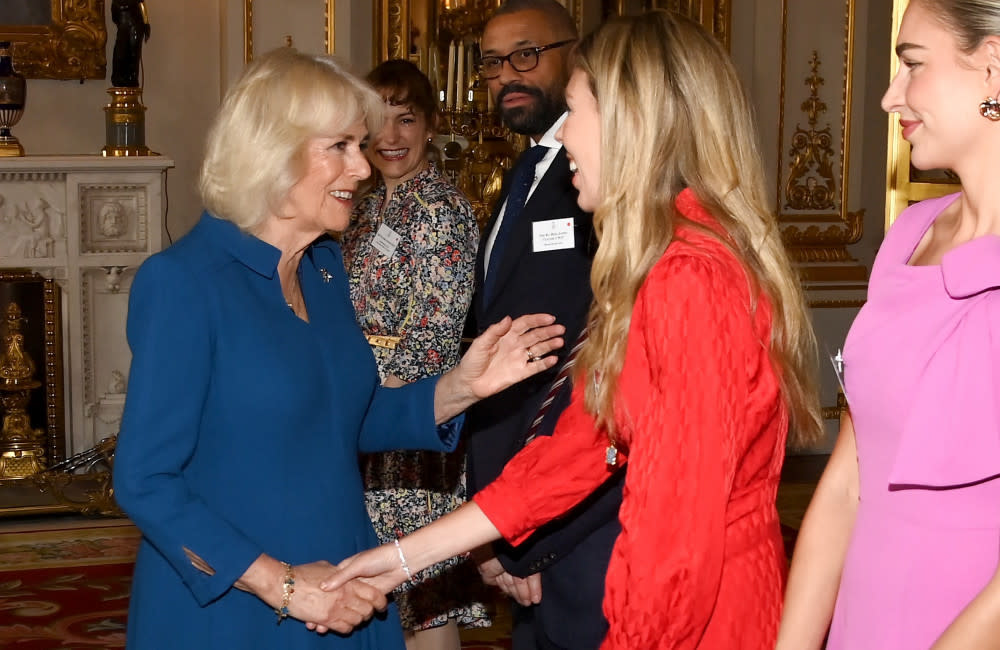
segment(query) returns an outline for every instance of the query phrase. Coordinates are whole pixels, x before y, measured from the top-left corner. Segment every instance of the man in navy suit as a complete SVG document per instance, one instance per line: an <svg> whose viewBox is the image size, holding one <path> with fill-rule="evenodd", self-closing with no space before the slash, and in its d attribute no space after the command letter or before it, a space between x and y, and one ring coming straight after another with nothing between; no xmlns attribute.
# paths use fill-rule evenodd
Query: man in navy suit
<svg viewBox="0 0 1000 650"><path fill-rule="evenodd" d="M506 0L485 27L479 68L505 124L512 130L530 137L532 146L516 161L481 239L469 327L477 332L499 318L537 312L553 314L566 328L565 344L557 366L476 405L467 413L468 473L470 495L494 480L531 434L551 435L560 412L569 403L570 385L566 383L536 431L530 427L574 341L584 326L592 297L588 276L596 244L591 215L579 209L566 152L554 137L565 117L564 93L568 77L567 56L578 34L573 19L557 0ZM515 549L501 542L477 554L483 579L515 598L513 650L598 648L608 628L601 610L606 572L612 547L620 531L617 516L624 472L565 517L555 521Z"/></svg>

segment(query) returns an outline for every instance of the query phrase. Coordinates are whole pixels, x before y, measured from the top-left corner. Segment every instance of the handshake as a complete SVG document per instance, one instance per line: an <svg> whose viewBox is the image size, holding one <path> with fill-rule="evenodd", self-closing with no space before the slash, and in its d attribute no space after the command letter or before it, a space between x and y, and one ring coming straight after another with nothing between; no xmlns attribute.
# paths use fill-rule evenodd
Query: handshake
<svg viewBox="0 0 1000 650"><path fill-rule="evenodd" d="M319 561L290 567L266 555L259 556L234 586L254 594L274 609L279 619L289 617L305 622L308 628L322 634L331 630L346 635L379 612L387 608L386 595L408 578L397 557L390 555L396 563L382 571L358 560L385 550L395 554L393 545L387 545L347 559L338 567L326 561ZM350 567L349 571L341 567Z"/></svg>
<svg viewBox="0 0 1000 650"><path fill-rule="evenodd" d="M500 534L474 502L469 502L394 544L386 544L348 557L335 566L324 560L291 567L265 555L258 557L236 584L238 588L251 592L273 607L279 618L292 617L304 622L308 628L322 634L331 630L345 635L387 607L386 595L426 567L474 548L488 548L487 543L500 538ZM537 574L523 578L510 576L488 550L473 554L485 584L493 585L522 605L538 604L542 598L541 581ZM407 548L404 556L403 541Z"/></svg>
<svg viewBox="0 0 1000 650"><path fill-rule="evenodd" d="M387 602L385 595L410 578L409 567L403 563L394 545L388 544L349 557L336 566L324 560L294 567L294 592L287 604L287 616L304 621L309 629L321 634L331 631L346 634L386 608ZM494 557L476 554L475 559L485 583L495 586L525 607L541 601L541 586L538 574L524 578L516 578L506 573ZM274 597L263 599L280 611L283 594L279 588ZM270 585L281 584L280 580L272 580Z"/></svg>
<svg viewBox="0 0 1000 650"><path fill-rule="evenodd" d="M387 608L386 595L395 585L383 589L381 585L385 582L368 578L342 576L338 567L326 561L318 561L289 567L263 554L256 560L235 585L239 589L252 593L273 608L280 621L285 618L294 618L304 622L308 628L322 634L331 631L347 635L356 627Z"/></svg>

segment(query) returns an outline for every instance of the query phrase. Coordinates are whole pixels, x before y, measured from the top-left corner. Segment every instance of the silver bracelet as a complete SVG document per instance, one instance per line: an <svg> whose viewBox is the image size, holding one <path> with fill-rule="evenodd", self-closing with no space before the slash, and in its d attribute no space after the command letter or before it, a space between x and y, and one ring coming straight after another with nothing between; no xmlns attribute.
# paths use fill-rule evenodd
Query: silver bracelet
<svg viewBox="0 0 1000 650"><path fill-rule="evenodd" d="M407 580L412 583L413 581L413 577L410 568L409 568L400 544L399 540L395 538L394 542L399 558L402 568L407 577Z"/></svg>

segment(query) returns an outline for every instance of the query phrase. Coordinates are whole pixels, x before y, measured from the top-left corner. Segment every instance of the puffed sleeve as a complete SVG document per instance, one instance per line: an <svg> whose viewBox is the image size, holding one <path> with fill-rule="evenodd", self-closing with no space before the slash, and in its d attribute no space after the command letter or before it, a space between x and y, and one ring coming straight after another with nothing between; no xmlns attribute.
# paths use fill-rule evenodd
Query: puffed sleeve
<svg viewBox="0 0 1000 650"><path fill-rule="evenodd" d="M416 379L415 369L421 377L451 369L457 359L462 330L472 296L474 264L478 242L478 229L470 204L455 191L426 196L417 193L409 197L411 216L419 224L414 228L411 257L411 292L409 309L398 346L384 363L383 374L396 376L406 380Z"/></svg>
<svg viewBox="0 0 1000 650"><path fill-rule="evenodd" d="M476 494L473 499L507 541L516 545L528 538L536 529L570 510L611 477L615 468L610 468L605 461L605 451L609 439L595 427L593 417L584 410L582 387L576 386L569 406L561 414L553 435L537 437L509 461L499 477ZM619 468L626 460L624 453L619 453Z"/></svg>
<svg viewBox="0 0 1000 650"><path fill-rule="evenodd" d="M262 549L190 490L183 471L198 445L202 412L209 386L214 340L208 309L209 299L183 264L162 254L148 259L138 271L131 289L126 332L132 355L126 403L117 444L113 479L116 499L153 546L169 562L202 606L222 596L262 552ZM196 555L214 571L213 576L194 567L185 549Z"/></svg>
<svg viewBox="0 0 1000 650"><path fill-rule="evenodd" d="M746 408L748 358L756 358L762 343L754 338L744 276L741 271L721 270L716 262L700 257L677 256L654 270L638 298L634 314L650 373L623 387L636 415L623 503L620 515L623 529L614 550L609 570L605 609L612 627L605 648L668 648L678 650L697 648L712 614L720 588L726 537L726 509L732 487L739 426Z"/></svg>

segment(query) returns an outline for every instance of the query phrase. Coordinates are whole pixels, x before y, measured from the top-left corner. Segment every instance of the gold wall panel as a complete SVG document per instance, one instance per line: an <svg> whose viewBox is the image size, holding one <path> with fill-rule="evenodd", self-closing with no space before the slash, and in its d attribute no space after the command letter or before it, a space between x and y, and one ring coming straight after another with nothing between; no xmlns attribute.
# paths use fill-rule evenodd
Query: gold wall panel
<svg viewBox="0 0 1000 650"><path fill-rule="evenodd" d="M790 17L789 0L782 0L781 76L780 81L776 202L783 237L806 283L857 283L866 279L868 270L847 251L847 246L858 242L862 238L864 210L850 211L851 136L855 6L854 0L818 5L793 3L796 14ZM817 38L816 34L830 34L824 38Z"/></svg>
<svg viewBox="0 0 1000 650"><path fill-rule="evenodd" d="M74 80L95 79L104 79L106 75L106 51L107 34L104 0L51 0L51 11L52 21L47 25L0 25L0 40L11 41L13 61L16 71L28 78Z"/></svg>

